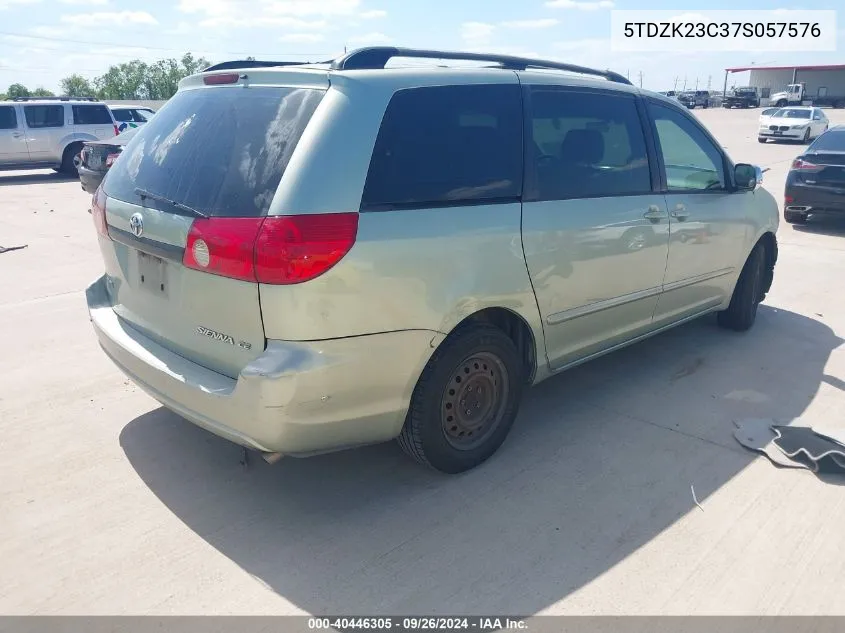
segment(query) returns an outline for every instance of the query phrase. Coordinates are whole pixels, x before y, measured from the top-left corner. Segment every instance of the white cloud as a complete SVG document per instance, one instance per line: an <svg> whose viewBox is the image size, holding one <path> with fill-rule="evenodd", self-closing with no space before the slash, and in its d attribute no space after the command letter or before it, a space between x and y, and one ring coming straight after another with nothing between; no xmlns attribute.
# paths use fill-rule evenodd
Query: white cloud
<svg viewBox="0 0 845 633"><path fill-rule="evenodd" d="M324 35L317 33L291 33L281 36L279 39L280 42L291 43L314 43L324 41Z"/></svg>
<svg viewBox="0 0 845 633"><path fill-rule="evenodd" d="M373 19L382 18L387 16L387 11L376 9L378 10L371 10L365 11L359 15L364 19Z"/></svg>
<svg viewBox="0 0 845 633"><path fill-rule="evenodd" d="M570 40L552 43L552 47L556 50L563 51L577 51L582 52L605 51L610 50L610 40L606 38L587 38L578 40Z"/></svg>
<svg viewBox="0 0 845 633"><path fill-rule="evenodd" d="M559 24L559 20L552 18L545 18L541 19L532 19L526 20L506 21L501 24L503 27L517 29L541 29L554 27Z"/></svg>
<svg viewBox="0 0 845 633"><path fill-rule="evenodd" d="M109 4L109 0L59 0L61 3L70 5L97 6L105 5Z"/></svg>
<svg viewBox="0 0 845 633"><path fill-rule="evenodd" d="M480 22L465 22L461 28L461 35L464 41L469 45L482 45L486 43L491 39L496 27L492 24Z"/></svg>
<svg viewBox="0 0 845 633"><path fill-rule="evenodd" d="M348 39L348 43L367 45L387 44L393 40L387 35L380 32L372 32L366 34L352 37Z"/></svg>
<svg viewBox="0 0 845 633"><path fill-rule="evenodd" d="M588 11L613 8L614 4L613 0L550 0L545 3L547 7L551 8L568 9L572 9Z"/></svg>
<svg viewBox="0 0 845 633"><path fill-rule="evenodd" d="M118 26L129 23L134 24L140 24L155 25L159 23L150 13L143 11L121 11L119 12L97 12L84 14L62 15L60 21L67 24L90 27L95 26Z"/></svg>
<svg viewBox="0 0 845 633"><path fill-rule="evenodd" d="M9 7L13 5L34 4L39 2L42 0L0 0L0 10L8 9Z"/></svg>
<svg viewBox="0 0 845 633"><path fill-rule="evenodd" d="M204 28L221 27L250 27L254 28L265 27L281 27L298 30L318 30L328 28L328 24L324 21L308 21L286 16L269 17L267 16L257 19L251 16L234 16L225 15L221 16L214 16L200 21L199 26Z"/></svg>

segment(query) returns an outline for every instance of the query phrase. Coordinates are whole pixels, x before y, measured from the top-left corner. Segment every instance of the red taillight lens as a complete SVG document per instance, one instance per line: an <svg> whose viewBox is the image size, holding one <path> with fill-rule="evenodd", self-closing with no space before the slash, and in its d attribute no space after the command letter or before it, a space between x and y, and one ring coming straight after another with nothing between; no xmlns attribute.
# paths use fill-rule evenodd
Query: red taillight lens
<svg viewBox="0 0 845 633"><path fill-rule="evenodd" d="M115 135L119 135L119 128L117 124L114 124L114 131Z"/></svg>
<svg viewBox="0 0 845 633"><path fill-rule="evenodd" d="M203 79L205 85L221 85L238 83L239 75L236 73L227 73L223 74L206 75Z"/></svg>
<svg viewBox="0 0 845 633"><path fill-rule="evenodd" d="M818 165L801 158L798 158L793 161L791 167L792 170L806 171L820 171L822 167Z"/></svg>
<svg viewBox="0 0 845 633"><path fill-rule="evenodd" d="M195 220L189 232L183 262L186 267L240 280L272 284L296 284L318 277L339 262L353 246L357 235L358 213L340 213L258 218L212 218Z"/></svg>
<svg viewBox="0 0 845 633"><path fill-rule="evenodd" d="M102 187L98 187L93 197L91 211L93 221L98 233L102 236L109 238L106 217L106 195L102 192Z"/></svg>
<svg viewBox="0 0 845 633"><path fill-rule="evenodd" d="M210 218L194 220L190 229L183 258L183 264L187 267L227 277L248 281L256 281L254 262L254 245L264 218Z"/></svg>
<svg viewBox="0 0 845 633"><path fill-rule="evenodd" d="M358 225L358 213L337 213L289 216L275 216L266 218L255 247L255 262L257 279L260 283L273 284L296 284L316 278L337 264L349 251L355 243Z"/></svg>
<svg viewBox="0 0 845 633"><path fill-rule="evenodd" d="M788 204L792 203L794 200L795 199L791 196L787 196L789 195L785 196L785 203Z"/></svg>
<svg viewBox="0 0 845 633"><path fill-rule="evenodd" d="M118 153L111 153L106 156L105 163L105 167L110 168L113 164L120 154L120 152L116 152Z"/></svg>

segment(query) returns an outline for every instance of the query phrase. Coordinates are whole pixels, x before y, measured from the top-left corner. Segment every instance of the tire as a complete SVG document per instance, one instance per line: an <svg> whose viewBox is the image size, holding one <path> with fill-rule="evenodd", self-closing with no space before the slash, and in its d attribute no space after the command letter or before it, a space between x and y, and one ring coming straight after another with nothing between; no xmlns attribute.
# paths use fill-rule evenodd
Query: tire
<svg viewBox="0 0 845 633"><path fill-rule="evenodd" d="M444 473L455 474L474 468L492 456L504 441L512 426L518 410L525 381L523 365L520 354L511 339L499 328L485 323L460 328L451 334L435 352L425 368L414 390L405 423L397 440L401 448L416 461ZM464 406L471 412L467 417L462 408L458 416L458 407Z"/></svg>
<svg viewBox="0 0 845 633"><path fill-rule="evenodd" d="M810 142L810 128L808 127L805 131L801 141L804 145Z"/></svg>
<svg viewBox="0 0 845 633"><path fill-rule="evenodd" d="M779 107L781 108L786 106L787 104L787 102L783 100L779 100L779 101L775 103L775 107Z"/></svg>
<svg viewBox="0 0 845 633"><path fill-rule="evenodd" d="M759 143L766 143L767 139L763 137L759 137L758 135L758 139L757 139Z"/></svg>
<svg viewBox="0 0 845 633"><path fill-rule="evenodd" d="M719 326L736 331L746 331L752 327L756 319L758 305L763 297L765 258L764 247L758 243L751 252L741 272L728 308L718 313L717 317Z"/></svg>
<svg viewBox="0 0 845 633"><path fill-rule="evenodd" d="M78 175L78 171L77 166L80 159L80 154L83 147L83 144L78 141L67 146L63 154L62 161L59 171L70 176L77 177Z"/></svg>
<svg viewBox="0 0 845 633"><path fill-rule="evenodd" d="M784 211L784 219L787 223L801 225L806 224L808 219L807 215L799 212L789 211Z"/></svg>

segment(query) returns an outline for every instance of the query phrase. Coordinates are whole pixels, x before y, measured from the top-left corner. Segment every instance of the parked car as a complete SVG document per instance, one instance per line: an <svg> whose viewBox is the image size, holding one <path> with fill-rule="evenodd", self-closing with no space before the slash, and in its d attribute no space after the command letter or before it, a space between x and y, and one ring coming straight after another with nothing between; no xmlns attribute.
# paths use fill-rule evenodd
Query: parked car
<svg viewBox="0 0 845 633"><path fill-rule="evenodd" d="M144 124L150 120L156 112L150 108L145 106L125 105L110 105L109 107L118 125L119 132L123 132L129 129L132 129Z"/></svg>
<svg viewBox="0 0 845 633"><path fill-rule="evenodd" d="M284 455L306 455L395 439L414 460L445 472L461 472L482 463L499 448L513 424L524 388L571 367L705 314L717 313L720 326L741 331L750 328L772 281L777 252L778 204L759 184L760 168L733 163L703 125L676 101L637 89L620 73L509 56L375 47L352 52L331 63L267 68L209 70L183 80L175 97L131 138L93 198L93 214L106 273L86 290L93 329L108 356L139 386L178 414L273 461ZM497 67L383 68L395 57L486 62ZM709 230L703 242L672 240L675 229L697 225Z"/></svg>
<svg viewBox="0 0 845 633"><path fill-rule="evenodd" d="M81 158L78 170L81 186L84 191L94 194L108 171L122 151L128 141L135 135L137 128L132 128L108 140L86 142L81 153Z"/></svg>
<svg viewBox="0 0 845 633"><path fill-rule="evenodd" d="M771 114L767 121L761 120L758 132L758 142L763 143L770 139L777 140L798 140L806 143L825 132L829 126L829 121L825 113L819 108L799 106L783 108Z"/></svg>
<svg viewBox="0 0 845 633"><path fill-rule="evenodd" d="M785 188L784 219L791 224L805 224L809 217L819 215L845 215L845 126L840 125L829 129L811 144L804 153L793 161L787 176Z"/></svg>
<svg viewBox="0 0 845 633"><path fill-rule="evenodd" d="M106 139L117 135L117 126L108 106L93 99L81 98L48 98L38 97L0 101L0 170L43 168L48 167L75 176L81 159L80 154L85 141Z"/></svg>
<svg viewBox="0 0 845 633"><path fill-rule="evenodd" d="M760 97L757 88L753 87L739 87L734 89L723 98L722 105L725 108L755 108L760 106Z"/></svg>
<svg viewBox="0 0 845 633"><path fill-rule="evenodd" d="M688 108L693 109L698 106L709 108L709 92L705 91L688 91L680 93L678 97L677 96L678 101Z"/></svg>

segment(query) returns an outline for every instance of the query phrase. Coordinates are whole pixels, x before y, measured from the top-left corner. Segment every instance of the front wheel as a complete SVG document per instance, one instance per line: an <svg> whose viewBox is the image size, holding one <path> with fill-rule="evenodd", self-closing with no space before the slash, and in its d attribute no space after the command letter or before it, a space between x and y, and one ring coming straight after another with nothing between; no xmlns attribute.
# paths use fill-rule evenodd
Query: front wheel
<svg viewBox="0 0 845 633"><path fill-rule="evenodd" d="M752 251L742 269L728 308L718 313L718 323L721 327L737 331L746 331L752 327L756 319L758 306L763 297L765 258L764 246L757 244Z"/></svg>
<svg viewBox="0 0 845 633"><path fill-rule="evenodd" d="M767 139L764 137L758 137L758 142L761 143L766 143Z"/></svg>
<svg viewBox="0 0 845 633"><path fill-rule="evenodd" d="M454 474L476 467L489 458L503 443L516 417L525 380L521 357L513 342L503 331L493 325L480 324L463 327L449 336L428 362L414 390L410 406L402 431L397 439L402 449L416 461L445 473Z"/></svg>
<svg viewBox="0 0 845 633"><path fill-rule="evenodd" d="M802 138L802 143L806 144L809 143L810 139L810 130L811 129L807 128Z"/></svg>

